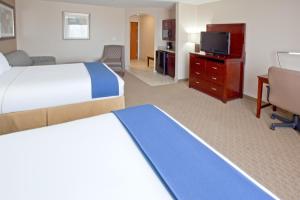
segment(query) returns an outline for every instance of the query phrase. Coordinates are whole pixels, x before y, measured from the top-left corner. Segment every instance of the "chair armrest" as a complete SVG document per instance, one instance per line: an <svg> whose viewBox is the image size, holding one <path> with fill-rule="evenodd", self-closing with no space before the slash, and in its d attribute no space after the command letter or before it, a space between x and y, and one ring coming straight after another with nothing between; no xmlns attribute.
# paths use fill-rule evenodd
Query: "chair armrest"
<svg viewBox="0 0 300 200"><path fill-rule="evenodd" d="M100 58L100 62L105 62L105 60L109 57L103 56L104 57Z"/></svg>
<svg viewBox="0 0 300 200"><path fill-rule="evenodd" d="M125 49L123 45L122 47L122 51L121 62L123 64L121 64L124 72L125 69Z"/></svg>
<svg viewBox="0 0 300 200"><path fill-rule="evenodd" d="M56 58L52 56L37 56L35 57L31 57L32 61L33 61L33 65L55 65L56 63Z"/></svg>

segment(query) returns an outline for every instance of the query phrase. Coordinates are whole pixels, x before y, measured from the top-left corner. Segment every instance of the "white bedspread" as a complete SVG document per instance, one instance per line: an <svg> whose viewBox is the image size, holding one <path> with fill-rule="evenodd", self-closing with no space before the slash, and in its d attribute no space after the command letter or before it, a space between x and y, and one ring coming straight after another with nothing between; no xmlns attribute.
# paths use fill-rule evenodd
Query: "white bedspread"
<svg viewBox="0 0 300 200"><path fill-rule="evenodd" d="M0 199L12 200L91 200L172 200L171 195L154 172L124 127L113 113L107 114L48 127L0 136ZM275 199L279 199L267 189L252 178L200 138L167 114L171 118L200 142L205 145L223 159L230 165Z"/></svg>
<svg viewBox="0 0 300 200"><path fill-rule="evenodd" d="M170 195L142 155L118 119L112 114L104 115L49 127L2 136L0 138L0 199L11 200L128 200L172 200Z"/></svg>
<svg viewBox="0 0 300 200"><path fill-rule="evenodd" d="M77 64L71 64L57 65L43 66L21 67L13 67L10 71L6 72L0 76L0 114L14 112L57 106L84 102L94 100L104 99L101 98L92 99L91 92L91 81L89 73L83 63L79 63ZM120 96L124 96L124 81L117 75L113 72L118 78Z"/></svg>

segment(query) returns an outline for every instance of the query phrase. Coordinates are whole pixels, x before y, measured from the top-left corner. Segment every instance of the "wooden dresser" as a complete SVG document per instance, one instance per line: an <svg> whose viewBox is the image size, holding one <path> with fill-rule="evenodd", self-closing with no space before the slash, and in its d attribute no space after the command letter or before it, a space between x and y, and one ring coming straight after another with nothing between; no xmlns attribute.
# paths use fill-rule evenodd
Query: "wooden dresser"
<svg viewBox="0 0 300 200"><path fill-rule="evenodd" d="M210 56L201 55L196 53L190 53L190 71L189 86L200 91L204 92L225 102L232 99L238 98L242 98L243 74L243 62L239 59L224 59L216 57Z"/></svg>
<svg viewBox="0 0 300 200"><path fill-rule="evenodd" d="M224 32L231 32L231 47L230 52L232 53L228 56L218 56L210 55L203 53L190 53L190 63L189 86L190 87L205 93L209 95L219 99L225 103L230 100L243 97L244 66L245 57L244 48L244 42L245 24L214 24L212 25L207 25L207 31Z"/></svg>

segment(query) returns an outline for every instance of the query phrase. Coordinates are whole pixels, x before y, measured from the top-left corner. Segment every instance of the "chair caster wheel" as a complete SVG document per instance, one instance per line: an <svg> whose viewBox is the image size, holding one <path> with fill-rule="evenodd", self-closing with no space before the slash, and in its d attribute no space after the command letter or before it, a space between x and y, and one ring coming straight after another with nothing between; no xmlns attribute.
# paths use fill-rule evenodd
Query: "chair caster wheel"
<svg viewBox="0 0 300 200"><path fill-rule="evenodd" d="M270 129L274 131L275 130L275 126L273 124L272 126L271 124Z"/></svg>
<svg viewBox="0 0 300 200"><path fill-rule="evenodd" d="M271 119L276 119L276 117L273 113L271 116Z"/></svg>

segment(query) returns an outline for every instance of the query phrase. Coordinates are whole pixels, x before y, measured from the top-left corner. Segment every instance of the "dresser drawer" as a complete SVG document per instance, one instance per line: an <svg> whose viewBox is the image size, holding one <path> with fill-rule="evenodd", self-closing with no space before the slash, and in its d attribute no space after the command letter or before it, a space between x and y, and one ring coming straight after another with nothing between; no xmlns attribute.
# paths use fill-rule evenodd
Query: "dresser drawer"
<svg viewBox="0 0 300 200"><path fill-rule="evenodd" d="M190 67L191 71L205 72L205 60L202 59L193 55L191 55L190 63Z"/></svg>
<svg viewBox="0 0 300 200"><path fill-rule="evenodd" d="M200 78L201 79L205 78L206 76L205 72L204 72L200 70L191 70L190 73L190 77L192 77L198 79Z"/></svg>
<svg viewBox="0 0 300 200"><path fill-rule="evenodd" d="M224 88L222 86L209 82L207 82L206 85L206 91L207 91L215 96L222 98L224 93Z"/></svg>
<svg viewBox="0 0 300 200"><path fill-rule="evenodd" d="M223 75L211 73L207 73L206 78L207 81L223 86L225 77Z"/></svg>
<svg viewBox="0 0 300 200"><path fill-rule="evenodd" d="M190 87L194 88L198 90L202 90L206 88L206 81L202 79L194 77L190 77L189 83Z"/></svg>
<svg viewBox="0 0 300 200"><path fill-rule="evenodd" d="M206 70L208 74L212 74L225 75L225 65L221 63L211 61L207 61L206 64Z"/></svg>

